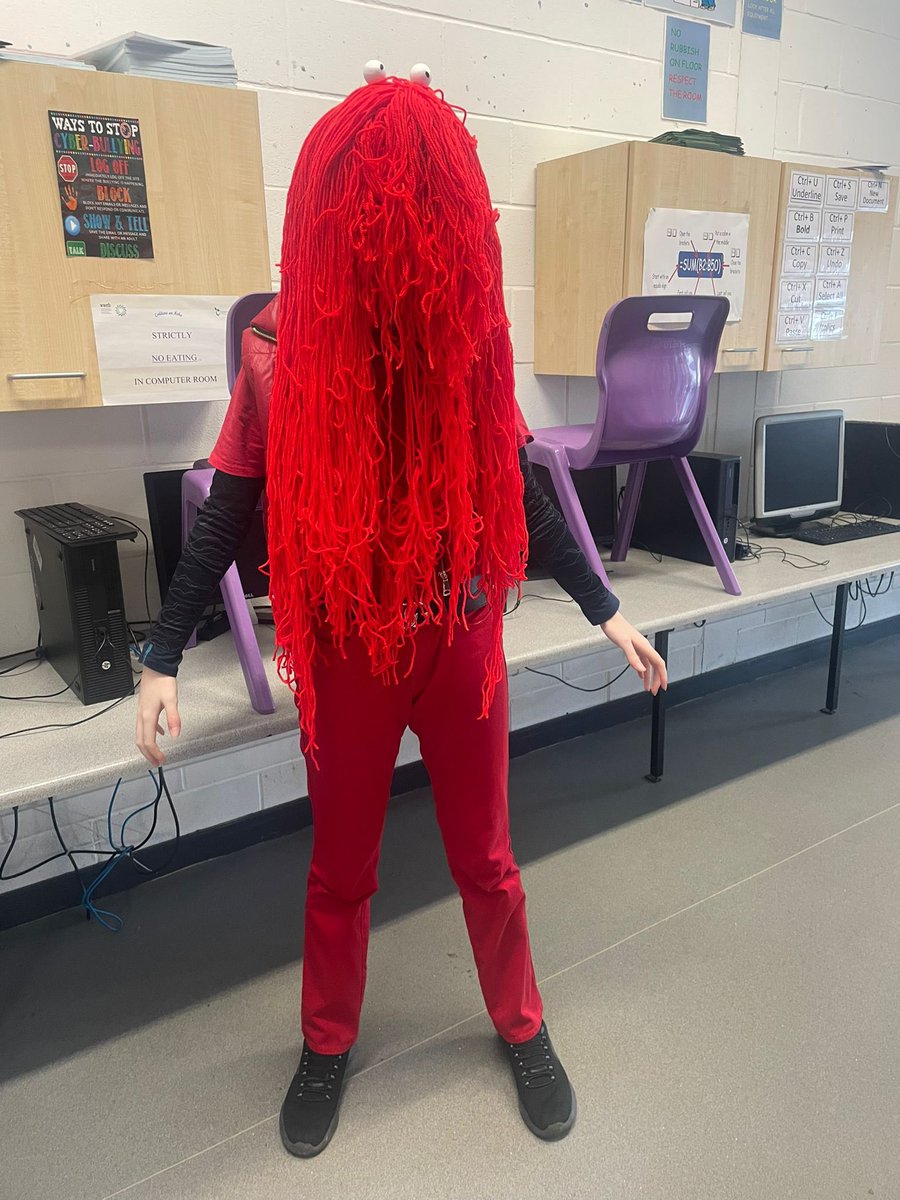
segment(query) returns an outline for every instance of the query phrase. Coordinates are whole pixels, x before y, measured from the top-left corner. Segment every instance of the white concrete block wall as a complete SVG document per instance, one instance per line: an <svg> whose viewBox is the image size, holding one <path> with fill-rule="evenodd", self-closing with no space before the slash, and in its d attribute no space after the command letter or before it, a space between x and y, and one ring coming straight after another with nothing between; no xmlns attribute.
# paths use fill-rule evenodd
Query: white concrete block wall
<svg viewBox="0 0 900 1200"><path fill-rule="evenodd" d="M23 46L71 53L137 28L156 34L232 45L242 84L258 91L272 269L276 281L285 198L299 144L315 120L359 81L363 61L378 54L399 74L417 60L429 61L439 86L468 111L500 218L520 402L533 425L591 421L597 402L590 381L533 375L533 287L534 165L539 161L632 137L653 137L665 126L660 119L664 14L619 0L389 0L264 0L251 15L239 0L155 1L150 10L136 0L111 6L85 0L77 14L62 0L46 0L37 12L24 5L7 13L3 36ZM710 127L743 136L748 153L807 161L900 163L900 21L895 0L786 0L782 42L743 37L738 29L711 29ZM141 474L148 469L185 465L208 453L225 411L222 403L0 415L0 655L34 642L36 623L20 521L9 514L22 505L78 498L121 513L147 528ZM748 454L754 417L777 408L844 407L848 415L900 420L900 230L895 233L880 360L871 367L724 376L713 388L704 448ZM239 815L303 793L305 781L292 736L172 773L191 828ZM675 674L720 666L816 635L822 622L816 614L772 611L738 616L672 640ZM532 675L512 679L513 724L548 718L598 700ZM109 799L106 792L62 804L78 837L90 842ZM597 687L618 670L614 658L606 651L558 671ZM123 573L130 613L143 616L140 545L123 550ZM19 849L40 858L50 843L37 811ZM870 619L898 611L896 590L870 605ZM634 685L624 679L608 692L615 697ZM0 824L0 847L8 833L8 815Z"/></svg>

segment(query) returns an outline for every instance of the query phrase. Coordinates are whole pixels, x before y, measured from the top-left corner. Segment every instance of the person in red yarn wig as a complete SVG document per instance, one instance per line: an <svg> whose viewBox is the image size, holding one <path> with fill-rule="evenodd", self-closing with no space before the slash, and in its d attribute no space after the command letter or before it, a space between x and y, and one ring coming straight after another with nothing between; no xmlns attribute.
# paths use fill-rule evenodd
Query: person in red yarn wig
<svg viewBox="0 0 900 1200"><path fill-rule="evenodd" d="M428 772L450 869L460 893L486 1009L506 1048L526 1126L543 1140L564 1137L575 1123L575 1093L549 1038L532 962L522 884L510 843L508 812L508 690L501 635L505 600L532 562L546 567L654 690L666 686L665 663L618 611L618 602L587 564L561 517L538 485L524 449L529 435L517 405L496 220L474 142L458 112L421 82L384 78L382 67L369 73L376 83L353 93L319 120L302 147L291 184L284 233L281 291L244 334L241 371L210 461L215 468L209 499L199 513L160 612L143 646L136 742L153 766L165 761L157 742L163 710L172 735L180 731L175 678L185 643L244 537L263 488L266 495L270 583L279 673L291 685L298 709L313 817L313 850L307 888L301 1017L303 1053L281 1108L280 1135L289 1152L305 1158L324 1150L335 1131L350 1051L357 1039L366 977L369 915L392 775L404 730L415 730Z"/></svg>
<svg viewBox="0 0 900 1200"><path fill-rule="evenodd" d="M476 576L490 611L491 637L485 668L484 713L502 673L502 614L506 594L524 579L527 541L517 460L513 358L504 303L497 219L472 137L451 107L431 89L400 79L356 91L315 126L300 152L289 193L282 251L282 293L267 459L268 523L272 602L282 675L295 687L302 727L315 753L315 692L310 683L322 611L335 644L343 648L350 637L361 639L377 674L395 680L404 648L415 650L417 619L446 625L448 642L467 619L458 604L444 605L444 592L457 597Z"/></svg>

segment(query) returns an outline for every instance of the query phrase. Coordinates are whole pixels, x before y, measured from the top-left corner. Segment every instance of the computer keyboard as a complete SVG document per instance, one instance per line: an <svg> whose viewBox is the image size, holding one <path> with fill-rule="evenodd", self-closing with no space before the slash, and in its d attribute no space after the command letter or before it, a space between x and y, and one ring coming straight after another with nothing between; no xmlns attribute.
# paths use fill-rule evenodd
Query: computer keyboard
<svg viewBox="0 0 900 1200"><path fill-rule="evenodd" d="M790 536L796 540L823 546L830 545L893 533L900 533L900 525L892 524L877 520L862 520L858 522L835 523L825 522L813 524L794 532Z"/></svg>
<svg viewBox="0 0 900 1200"><path fill-rule="evenodd" d="M17 515L34 525L40 526L59 542L83 544L102 540L127 538L134 539L137 535L137 529L125 522L79 503L71 502L16 510Z"/></svg>

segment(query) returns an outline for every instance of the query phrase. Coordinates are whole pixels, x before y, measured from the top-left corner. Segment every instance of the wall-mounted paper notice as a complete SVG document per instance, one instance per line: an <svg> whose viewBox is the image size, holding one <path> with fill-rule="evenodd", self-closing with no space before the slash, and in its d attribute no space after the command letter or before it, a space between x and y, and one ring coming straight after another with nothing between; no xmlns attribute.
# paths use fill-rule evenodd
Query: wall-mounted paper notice
<svg viewBox="0 0 900 1200"><path fill-rule="evenodd" d="M779 309L783 311L808 309L812 307L814 292L814 280L810 278L788 277L780 279Z"/></svg>
<svg viewBox="0 0 900 1200"><path fill-rule="evenodd" d="M847 276L850 272L852 248L850 244L840 244L824 243L818 247L818 274L823 275L836 275Z"/></svg>
<svg viewBox="0 0 900 1200"><path fill-rule="evenodd" d="M730 300L729 323L741 320L746 278L746 263L749 232L749 215L745 213L661 209L650 209L645 226L643 270L643 295L700 295L725 296Z"/></svg>
<svg viewBox="0 0 900 1200"><path fill-rule="evenodd" d="M792 205L797 204L815 207L822 207L825 187L825 175L806 172L792 171L789 200Z"/></svg>
<svg viewBox="0 0 900 1200"><path fill-rule="evenodd" d="M742 22L742 33L773 39L779 39L781 35L783 8L783 0L744 0Z"/></svg>
<svg viewBox="0 0 900 1200"><path fill-rule="evenodd" d="M832 176L828 175L826 184L825 203L826 208L834 208L856 210L857 202L859 179L843 176Z"/></svg>
<svg viewBox="0 0 900 1200"><path fill-rule="evenodd" d="M874 179L862 176L859 181L859 190L857 207L859 211L884 212L888 211L890 198L890 179Z"/></svg>
<svg viewBox="0 0 900 1200"><path fill-rule="evenodd" d="M840 242L847 243L852 242L854 222L854 213L850 211L840 211L825 209L823 214L821 238L822 242Z"/></svg>
<svg viewBox="0 0 900 1200"><path fill-rule="evenodd" d="M698 22L667 17L665 29L662 112L663 119L683 120L698 123L707 123L710 30L708 26Z"/></svg>
<svg viewBox="0 0 900 1200"><path fill-rule="evenodd" d="M226 318L234 296L116 295L91 295L91 305L104 405L167 403L178 401L223 400L228 398L225 352Z"/></svg>
<svg viewBox="0 0 900 1200"><path fill-rule="evenodd" d="M818 247L813 244L786 243L783 252L782 274L792 276L814 276L816 272L817 253Z"/></svg>
<svg viewBox="0 0 900 1200"><path fill-rule="evenodd" d="M810 340L817 341L837 340L844 336L844 330L845 308L817 309L813 311L811 325Z"/></svg>
<svg viewBox="0 0 900 1200"><path fill-rule="evenodd" d="M846 304L849 280L846 276L827 275L817 277L815 284L815 292L814 303L817 308L822 306L833 307Z"/></svg>
<svg viewBox="0 0 900 1200"><path fill-rule="evenodd" d="M689 17L713 23L734 26L736 21L737 0L644 0L647 7L659 9L676 14L681 18Z"/></svg>
<svg viewBox="0 0 900 1200"><path fill-rule="evenodd" d="M820 237L822 226L822 210L811 208L789 208L787 212L784 237L786 242L817 242Z"/></svg>
<svg viewBox="0 0 900 1200"><path fill-rule="evenodd" d="M809 340L811 324L811 312L779 312L778 316L776 336L776 343L780 344L792 342Z"/></svg>

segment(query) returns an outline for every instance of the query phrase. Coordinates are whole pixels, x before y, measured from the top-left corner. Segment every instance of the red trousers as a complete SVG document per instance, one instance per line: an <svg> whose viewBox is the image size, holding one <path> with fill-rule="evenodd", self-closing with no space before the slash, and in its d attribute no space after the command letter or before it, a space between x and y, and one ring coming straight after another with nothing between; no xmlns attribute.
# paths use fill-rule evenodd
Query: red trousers
<svg viewBox="0 0 900 1200"><path fill-rule="evenodd" d="M417 631L414 669L409 677L388 685L373 677L363 644L350 644L346 658L324 644L314 679L317 702L317 765L308 760L309 791L313 812L313 852L308 881L303 969L302 1030L312 1050L327 1054L343 1053L356 1040L365 985L371 897L377 889L377 868L391 780L403 733L408 726L418 735L423 759L432 781L437 816L451 873L459 890L485 1004L498 1033L509 1042L528 1040L541 1028L542 1006L533 969L525 911L525 897L510 843L507 800L508 768L508 686L504 677L488 717L480 719L485 656L490 635L490 621L486 608L447 646L445 630L425 625Z"/></svg>

